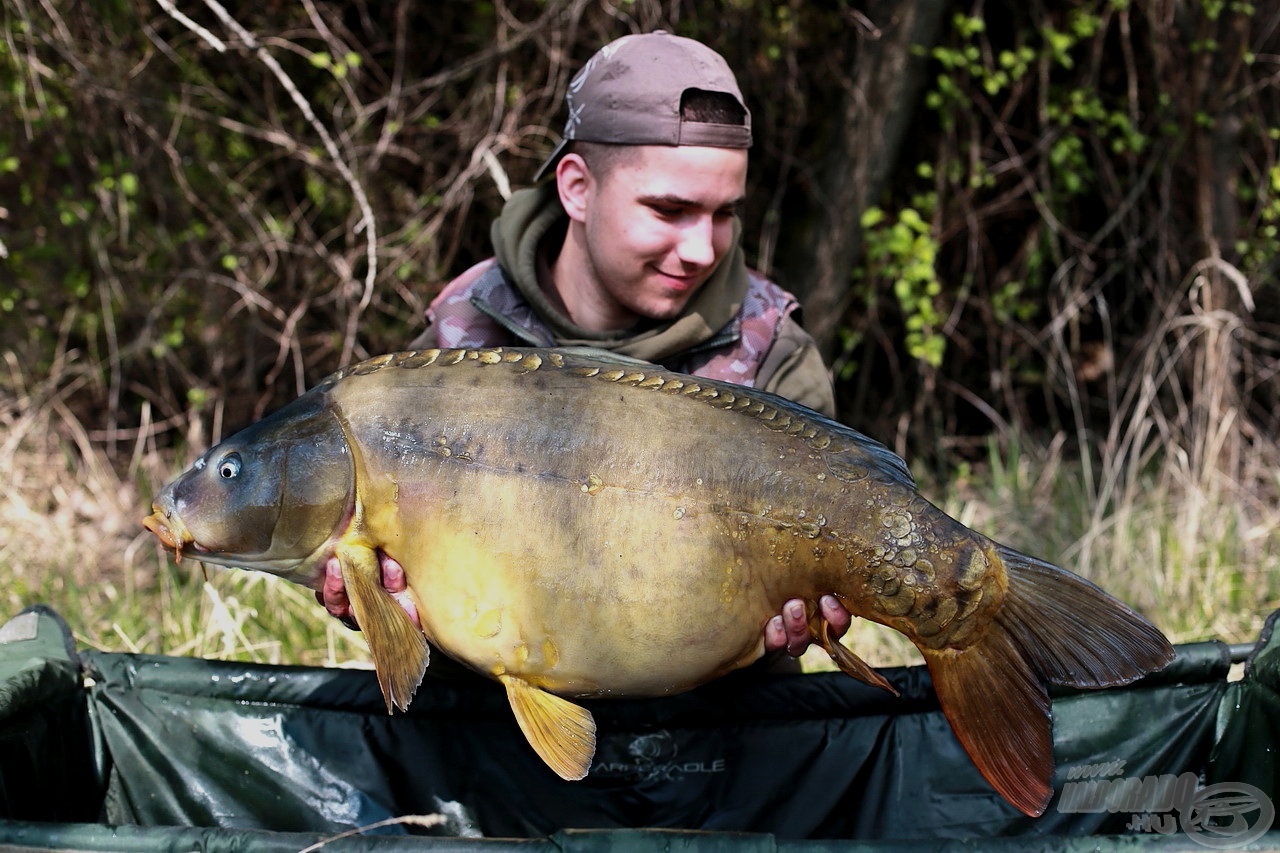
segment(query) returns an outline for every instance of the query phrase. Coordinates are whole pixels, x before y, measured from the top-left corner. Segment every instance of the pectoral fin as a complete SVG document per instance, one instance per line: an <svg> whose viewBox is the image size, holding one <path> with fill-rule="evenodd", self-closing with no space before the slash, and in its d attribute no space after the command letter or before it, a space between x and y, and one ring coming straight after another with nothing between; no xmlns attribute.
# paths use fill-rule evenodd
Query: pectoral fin
<svg viewBox="0 0 1280 853"><path fill-rule="evenodd" d="M822 619L818 634L819 642L842 672L872 686L886 690L895 696L901 695L886 678L837 640L830 636L829 623Z"/></svg>
<svg viewBox="0 0 1280 853"><path fill-rule="evenodd" d="M380 583L381 572L375 551L369 547L343 544L336 551L350 603L368 645L388 712L407 709L429 663L429 647L424 636L405 611Z"/></svg>
<svg viewBox="0 0 1280 853"><path fill-rule="evenodd" d="M596 725L589 711L567 700L532 685L517 676L502 675L498 678L505 686L510 704L522 731L533 748L549 767L566 780L579 780L587 775L595 750Z"/></svg>

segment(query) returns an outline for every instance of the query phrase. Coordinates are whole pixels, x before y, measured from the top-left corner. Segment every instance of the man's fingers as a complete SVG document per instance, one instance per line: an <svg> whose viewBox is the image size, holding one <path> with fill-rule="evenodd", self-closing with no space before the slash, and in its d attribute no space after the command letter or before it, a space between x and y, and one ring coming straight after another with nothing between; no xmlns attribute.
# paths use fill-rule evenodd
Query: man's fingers
<svg viewBox="0 0 1280 853"><path fill-rule="evenodd" d="M764 633L764 643L766 652L777 652L785 649L787 645L787 638L781 615L775 615L766 622Z"/></svg>
<svg viewBox="0 0 1280 853"><path fill-rule="evenodd" d="M403 592L407 589L407 579L403 567L393 558L379 551L383 587L389 592L395 594Z"/></svg>
<svg viewBox="0 0 1280 853"><path fill-rule="evenodd" d="M401 607L409 616L415 626L420 630L422 629L420 618L416 608L416 604L411 593L407 589L400 592L392 593L393 597Z"/></svg>
<svg viewBox="0 0 1280 853"><path fill-rule="evenodd" d="M813 639L809 626L804 603L801 599L792 599L785 603L782 612L782 618L786 636L786 646L788 654L794 657L802 655Z"/></svg>
<svg viewBox="0 0 1280 853"><path fill-rule="evenodd" d="M839 639L847 632L852 622L852 616L840 601L834 595L823 595L819 601L821 615L824 620L828 622L833 637Z"/></svg>
<svg viewBox="0 0 1280 853"><path fill-rule="evenodd" d="M349 614L349 604L339 562L336 557L330 557L326 563L323 584L318 594L322 603L331 615L339 618Z"/></svg>
<svg viewBox="0 0 1280 853"><path fill-rule="evenodd" d="M408 590L407 578L403 567L393 558L379 550L379 558L381 567L382 585L387 590L410 617L416 627L421 631L421 624L415 601L412 594Z"/></svg>
<svg viewBox="0 0 1280 853"><path fill-rule="evenodd" d="M764 643L766 652L784 651L795 657L802 655L814 640L809 624L805 603L800 599L791 599L785 603L780 614L771 618L764 627ZM834 595L823 595L819 601L819 615L830 624L832 638L838 639L848 631L852 621L852 615Z"/></svg>
<svg viewBox="0 0 1280 853"><path fill-rule="evenodd" d="M317 599L331 615L338 619L351 630L360 630L350 607L350 603L346 593L340 564L336 557L330 557L326 562L324 579L321 588L316 594Z"/></svg>

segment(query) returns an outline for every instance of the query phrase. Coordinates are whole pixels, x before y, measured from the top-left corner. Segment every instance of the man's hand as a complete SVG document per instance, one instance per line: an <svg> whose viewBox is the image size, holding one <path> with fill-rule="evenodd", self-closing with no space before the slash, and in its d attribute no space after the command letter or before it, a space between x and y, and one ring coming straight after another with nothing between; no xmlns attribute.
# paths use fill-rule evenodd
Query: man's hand
<svg viewBox="0 0 1280 853"><path fill-rule="evenodd" d="M332 557L327 561L325 576L321 588L315 592L317 600L332 615L354 630L359 628L346 593L340 565L336 557ZM421 628L420 621L412 595L407 588L407 582L403 568L398 562L380 551L378 551L382 585L397 601L410 617L415 625Z"/></svg>
<svg viewBox="0 0 1280 853"><path fill-rule="evenodd" d="M765 652L773 652L784 650L793 657L801 656L814 640L807 621L804 603L801 599L791 599L785 603L780 614L771 618L764 628ZM837 639L843 636L851 626L852 616L834 595L823 595L819 602L820 616L830 624L832 636Z"/></svg>

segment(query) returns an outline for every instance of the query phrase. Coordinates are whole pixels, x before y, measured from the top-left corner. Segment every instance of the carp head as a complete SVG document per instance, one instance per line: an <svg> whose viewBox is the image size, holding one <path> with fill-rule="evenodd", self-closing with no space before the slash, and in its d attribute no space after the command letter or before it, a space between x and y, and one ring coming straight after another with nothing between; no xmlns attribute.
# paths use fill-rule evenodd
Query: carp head
<svg viewBox="0 0 1280 853"><path fill-rule="evenodd" d="M154 499L153 513L142 522L180 560L185 555L200 561L264 571L310 586L322 573L327 547L344 532L354 510L354 475L350 450L337 417L325 406L323 395L310 393L211 448Z"/></svg>

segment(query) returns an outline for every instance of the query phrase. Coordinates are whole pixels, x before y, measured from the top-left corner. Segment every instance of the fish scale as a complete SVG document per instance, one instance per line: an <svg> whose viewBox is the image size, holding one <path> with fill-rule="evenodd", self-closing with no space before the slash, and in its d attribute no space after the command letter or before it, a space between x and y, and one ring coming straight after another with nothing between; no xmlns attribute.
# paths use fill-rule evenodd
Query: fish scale
<svg viewBox="0 0 1280 853"><path fill-rule="evenodd" d="M1052 727L1047 683L1096 688L1126 683L1166 664L1173 649L1151 624L1102 590L1065 570L1000 545L957 522L919 495L904 461L866 435L768 393L581 351L528 349L432 350L383 355L338 371L291 404L217 445L158 495L145 524L180 557L267 571L319 588L328 560L337 559L390 711L407 706L435 648L503 684L520 729L551 768L569 780L585 776L594 751L594 720L574 697L664 695L689 689L760 659L763 625L793 596L806 600L814 635L845 673L887 690L893 687L850 649L834 640L815 602L832 593L854 614L904 632L922 651L949 722L982 773L1005 798L1027 814L1041 814L1052 793ZM421 628L380 585L380 553L403 565Z"/></svg>

